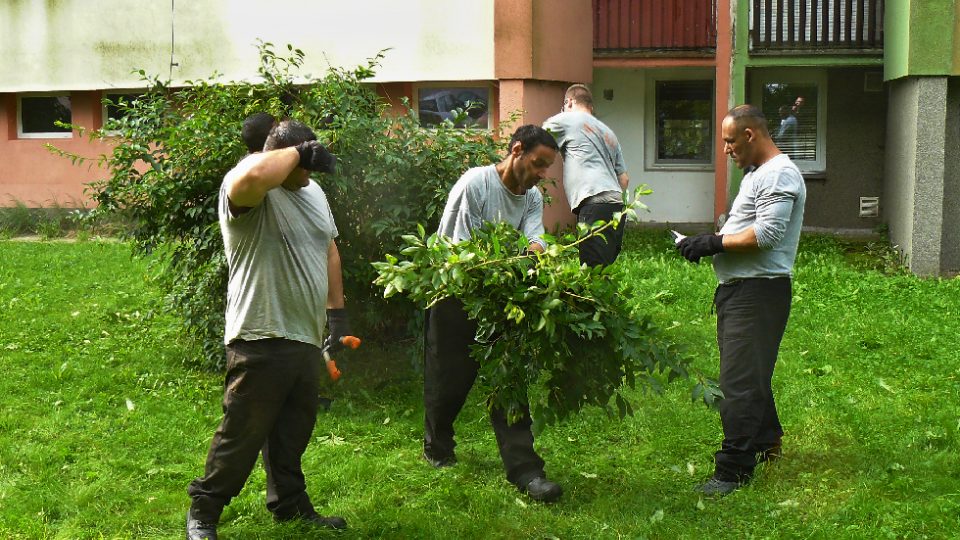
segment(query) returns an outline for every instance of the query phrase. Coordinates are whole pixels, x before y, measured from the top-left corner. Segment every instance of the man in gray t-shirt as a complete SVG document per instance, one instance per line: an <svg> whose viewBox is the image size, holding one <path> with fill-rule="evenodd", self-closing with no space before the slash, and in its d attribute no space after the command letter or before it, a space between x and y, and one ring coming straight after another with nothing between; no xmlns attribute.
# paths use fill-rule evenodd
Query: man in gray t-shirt
<svg viewBox="0 0 960 540"><path fill-rule="evenodd" d="M780 344L789 317L792 289L791 277L802 225L806 192L803 177L788 156L782 153L771 139L763 113L752 105L741 105L731 110L721 124L725 151L741 169L747 170L727 220L718 234L709 233L683 238L677 245L684 258L696 263L703 257L711 256L719 283L714 298L717 320L717 340L720 352L720 387L724 395L719 405L724 437L721 448L715 455L714 477L698 488L703 494L724 496L749 481L758 462L780 457L782 433L771 384Z"/></svg>
<svg viewBox="0 0 960 540"><path fill-rule="evenodd" d="M457 241L466 240L486 222L507 222L523 232L530 242L528 250L544 251L542 212L543 198L537 186L557 156L557 144L551 135L537 126L526 125L519 127L510 140L508 156L498 164L468 170L452 188L442 215L438 233ZM470 356L470 346L476 343L477 322L470 320L458 298L448 298L439 302L427 312L424 381L425 428L423 457L434 467L452 466L456 463L453 425L478 374L479 364ZM563 492L559 485L546 479L543 459L535 452L529 409L525 409L523 419L513 424L508 424L505 411L495 408L490 411L490 417L508 480L536 501L549 502L557 500Z"/></svg>
<svg viewBox="0 0 960 540"><path fill-rule="evenodd" d="M325 194L309 177L311 171L333 173L335 160L306 125L290 120L281 122L271 130L262 151L247 156L225 176L220 193L219 219L228 267L225 338L227 357L223 418L211 442L203 477L193 480L187 490L191 500L186 533L187 539L216 538L216 528L223 509L241 490L261 453L266 474L266 504L277 521L299 520L315 527L341 529L347 526L343 518L318 516L307 494L300 460L309 442L318 410L324 323L329 318L331 344L349 331L345 316L340 257L334 238L338 235Z"/></svg>
<svg viewBox="0 0 960 540"><path fill-rule="evenodd" d="M622 192L627 189L629 180L619 141L612 130L593 115L593 102L592 93L584 84L574 84L566 90L562 112L548 119L543 125L557 140L563 159L563 178L564 190L570 207L577 216L578 222L590 225L599 220L610 221L615 213L623 209ZM623 228L622 224L615 229L608 229L603 232L605 238L592 238L580 244L580 261L589 265L608 265L616 260L622 246Z"/></svg>

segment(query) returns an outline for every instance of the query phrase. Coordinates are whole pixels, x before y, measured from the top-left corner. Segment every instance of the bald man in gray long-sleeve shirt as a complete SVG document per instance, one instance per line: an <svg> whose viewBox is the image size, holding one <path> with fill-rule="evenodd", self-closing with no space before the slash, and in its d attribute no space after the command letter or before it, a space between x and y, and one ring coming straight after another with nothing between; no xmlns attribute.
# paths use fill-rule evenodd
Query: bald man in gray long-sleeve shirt
<svg viewBox="0 0 960 540"><path fill-rule="evenodd" d="M692 262L711 255L719 283L714 298L717 315L717 339L720 352L720 387L725 396L719 405L724 437L721 448L715 455L715 471L713 477L698 489L706 495L726 495L751 479L756 463L779 457L783 432L776 409L771 383L780 343L789 317L792 289L792 273L802 225L806 192L803 177L788 156L781 153L770 137L762 111L750 105L742 105L731 110L723 121L722 130L725 151L740 168L747 170L726 222L718 234L709 233L685 238L677 245L683 256Z"/></svg>

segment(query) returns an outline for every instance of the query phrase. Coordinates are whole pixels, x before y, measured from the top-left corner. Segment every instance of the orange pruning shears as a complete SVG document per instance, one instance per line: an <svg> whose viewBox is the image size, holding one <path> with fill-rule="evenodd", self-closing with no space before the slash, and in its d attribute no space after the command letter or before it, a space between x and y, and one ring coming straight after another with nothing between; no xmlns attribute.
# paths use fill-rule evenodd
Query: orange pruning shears
<svg viewBox="0 0 960 540"><path fill-rule="evenodd" d="M342 374L330 354L331 343L326 343L322 349L322 353L325 361L327 370L331 379L335 382L339 379ZM339 340L342 345L348 348L356 350L360 346L361 342L360 338L347 335L349 336L342 336Z"/></svg>

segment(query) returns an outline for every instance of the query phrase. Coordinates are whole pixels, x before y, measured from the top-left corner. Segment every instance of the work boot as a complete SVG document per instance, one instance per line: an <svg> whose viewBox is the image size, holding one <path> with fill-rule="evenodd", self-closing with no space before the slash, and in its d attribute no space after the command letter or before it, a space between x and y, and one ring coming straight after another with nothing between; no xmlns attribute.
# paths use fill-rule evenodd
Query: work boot
<svg viewBox="0 0 960 540"><path fill-rule="evenodd" d="M217 524L204 522L193 518L188 509L186 520L186 540L217 540Z"/></svg>
<svg viewBox="0 0 960 540"><path fill-rule="evenodd" d="M738 482L721 480L715 477L713 477L705 483L697 487L697 491L705 495L712 496L724 496L729 494L738 489L742 485Z"/></svg>
<svg viewBox="0 0 960 540"><path fill-rule="evenodd" d="M538 476L529 481L525 485L520 487L520 491L525 493L533 500L539 502L549 503L557 501L562 495L562 489L560 485L548 480L542 476Z"/></svg>
<svg viewBox="0 0 960 540"><path fill-rule="evenodd" d="M758 452L757 457L758 464L759 463L778 460L782 457L782 444L780 440L777 440L774 444L767 448Z"/></svg>
<svg viewBox="0 0 960 540"><path fill-rule="evenodd" d="M298 514L292 517L287 518L283 518L275 516L275 520L279 522L298 522L307 524L312 526L337 530L342 530L347 528L347 523L344 518L337 516L321 516L315 512L305 514Z"/></svg>
<svg viewBox="0 0 960 540"><path fill-rule="evenodd" d="M422 457L431 465L435 468L445 468L454 466L457 462L456 455L452 454L446 456L438 457L433 456L424 451Z"/></svg>

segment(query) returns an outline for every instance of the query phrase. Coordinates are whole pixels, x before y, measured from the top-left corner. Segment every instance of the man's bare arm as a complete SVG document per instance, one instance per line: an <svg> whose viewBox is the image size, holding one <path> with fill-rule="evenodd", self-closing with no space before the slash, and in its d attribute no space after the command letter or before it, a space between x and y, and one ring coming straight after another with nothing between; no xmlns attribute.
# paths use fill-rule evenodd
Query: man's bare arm
<svg viewBox="0 0 960 540"><path fill-rule="evenodd" d="M298 165L300 158L298 151L292 147L249 155L239 162L225 177L227 194L232 205L239 207L254 207L260 204L268 191L280 186Z"/></svg>

